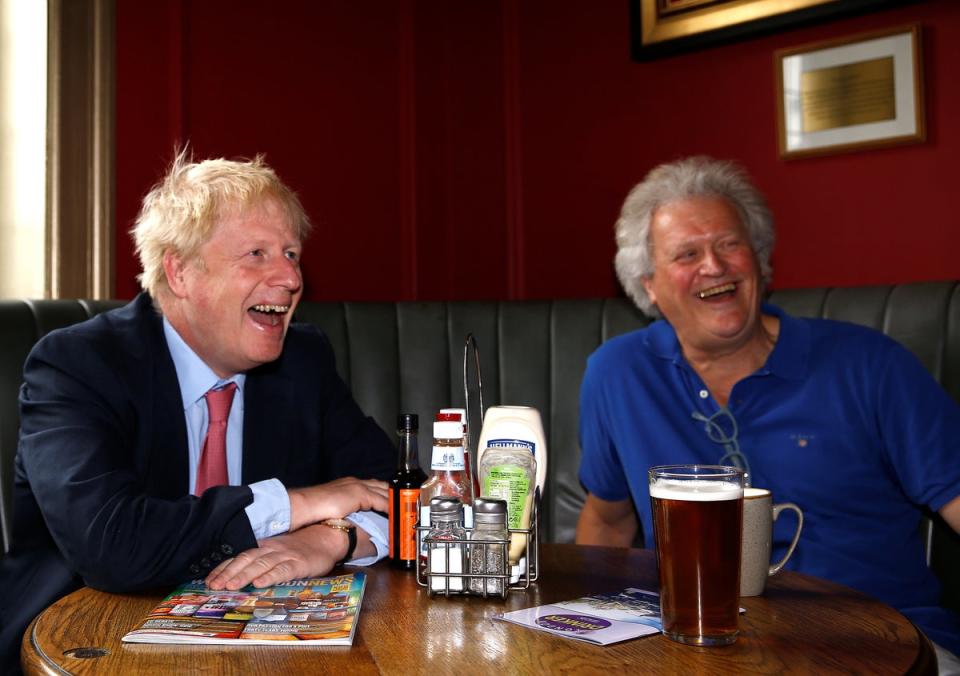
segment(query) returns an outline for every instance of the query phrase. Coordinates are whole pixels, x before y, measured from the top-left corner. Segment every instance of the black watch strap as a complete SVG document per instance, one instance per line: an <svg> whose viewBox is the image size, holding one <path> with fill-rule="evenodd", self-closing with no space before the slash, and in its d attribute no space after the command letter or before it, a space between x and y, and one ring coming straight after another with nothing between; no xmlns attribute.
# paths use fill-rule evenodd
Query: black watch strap
<svg viewBox="0 0 960 676"><path fill-rule="evenodd" d="M351 559L357 546L357 538L356 527L346 529L348 537L348 548L343 558L336 563L335 566L340 566Z"/></svg>
<svg viewBox="0 0 960 676"><path fill-rule="evenodd" d="M357 536L355 524L345 519L329 519L321 523L324 525L334 529L344 531L348 537L348 547L343 557L333 565L340 566L351 559L357 546Z"/></svg>

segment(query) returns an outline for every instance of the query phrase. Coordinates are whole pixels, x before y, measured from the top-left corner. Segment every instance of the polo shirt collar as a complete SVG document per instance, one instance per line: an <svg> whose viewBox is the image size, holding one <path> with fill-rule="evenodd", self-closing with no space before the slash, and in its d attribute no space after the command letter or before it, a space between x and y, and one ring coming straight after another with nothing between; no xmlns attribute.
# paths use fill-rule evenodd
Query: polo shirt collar
<svg viewBox="0 0 960 676"><path fill-rule="evenodd" d="M659 319L648 326L644 334L644 342L649 350L659 358L677 363L685 361L683 357L681 348L675 332L671 324L665 319Z"/></svg>
<svg viewBox="0 0 960 676"><path fill-rule="evenodd" d="M790 380L801 380L806 373L811 345L811 336L809 324L789 315L776 306L764 303L761 308L761 312L777 317L780 321L780 328L777 341L764 366L758 372L759 376L771 374ZM648 349L659 358L679 364L686 364L676 333L668 321L661 319L651 324L645 332L644 341Z"/></svg>
<svg viewBox="0 0 960 676"><path fill-rule="evenodd" d="M768 304L763 304L762 312L779 318L780 324L778 339L761 372L770 373L788 380L802 380L807 373L812 340L810 323L791 316L778 307Z"/></svg>

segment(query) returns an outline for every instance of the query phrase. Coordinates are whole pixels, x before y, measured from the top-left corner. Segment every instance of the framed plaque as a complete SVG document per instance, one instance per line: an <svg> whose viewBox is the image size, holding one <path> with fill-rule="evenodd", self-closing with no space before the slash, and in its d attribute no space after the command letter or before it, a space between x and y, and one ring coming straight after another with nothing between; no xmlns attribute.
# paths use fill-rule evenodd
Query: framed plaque
<svg viewBox="0 0 960 676"><path fill-rule="evenodd" d="M791 158L850 151L925 141L925 134L919 25L912 25L776 51L774 59L777 87L779 150L781 158Z"/></svg>

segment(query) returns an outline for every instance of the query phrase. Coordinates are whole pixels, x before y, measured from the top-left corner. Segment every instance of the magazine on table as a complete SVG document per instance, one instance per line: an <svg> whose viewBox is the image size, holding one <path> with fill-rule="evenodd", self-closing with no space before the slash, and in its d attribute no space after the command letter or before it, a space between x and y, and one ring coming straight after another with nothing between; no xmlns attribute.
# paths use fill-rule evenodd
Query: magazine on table
<svg viewBox="0 0 960 676"><path fill-rule="evenodd" d="M660 615L659 594L635 588L627 588L623 591L586 596L573 600L499 614L495 618L565 637L601 645L606 645L647 635L660 633L662 627Z"/></svg>
<svg viewBox="0 0 960 676"><path fill-rule="evenodd" d="M354 572L344 575L288 581L268 588L246 587L238 591L210 590L200 579L178 587L150 612L141 624L122 638L124 642L184 644L226 644L249 645L256 644L351 645L355 633L366 580L365 572Z"/></svg>

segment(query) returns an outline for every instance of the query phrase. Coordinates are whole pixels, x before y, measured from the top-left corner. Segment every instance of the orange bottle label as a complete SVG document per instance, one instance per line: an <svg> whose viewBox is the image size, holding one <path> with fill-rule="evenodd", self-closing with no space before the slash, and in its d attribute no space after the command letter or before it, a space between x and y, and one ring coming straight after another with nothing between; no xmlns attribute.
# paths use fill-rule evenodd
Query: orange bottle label
<svg viewBox="0 0 960 676"><path fill-rule="evenodd" d="M417 556L416 537L417 505L420 489L400 489L400 515L393 515L400 520L399 556L400 560L416 560Z"/></svg>

